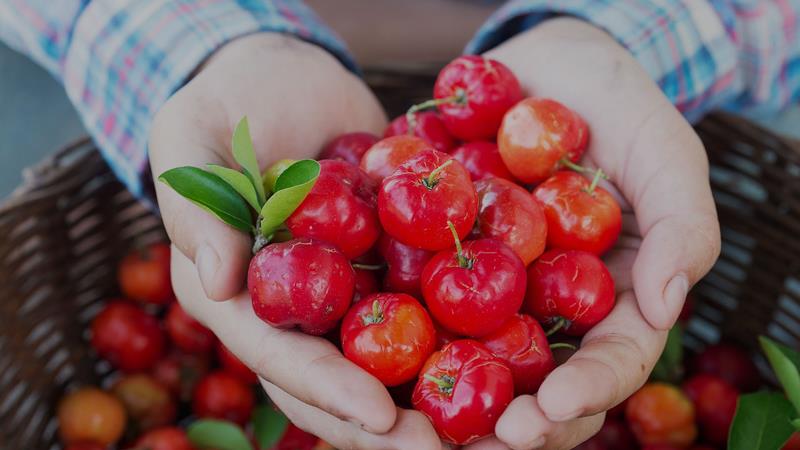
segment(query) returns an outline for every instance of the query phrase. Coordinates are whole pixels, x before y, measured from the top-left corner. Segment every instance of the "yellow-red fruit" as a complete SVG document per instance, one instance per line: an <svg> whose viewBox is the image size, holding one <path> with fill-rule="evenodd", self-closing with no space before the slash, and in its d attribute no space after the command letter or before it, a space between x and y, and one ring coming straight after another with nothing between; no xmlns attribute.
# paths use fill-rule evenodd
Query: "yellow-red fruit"
<svg viewBox="0 0 800 450"><path fill-rule="evenodd" d="M69 394L63 398L58 407L59 434L65 445L81 442L94 442L108 446L118 441L124 430L127 417L122 403L114 396L97 388L84 388Z"/></svg>
<svg viewBox="0 0 800 450"><path fill-rule="evenodd" d="M678 387L664 383L648 383L628 399L626 410L626 418L639 443L643 445L670 445L681 448L687 447L697 438L697 429L695 423L695 410L690 400Z"/></svg>

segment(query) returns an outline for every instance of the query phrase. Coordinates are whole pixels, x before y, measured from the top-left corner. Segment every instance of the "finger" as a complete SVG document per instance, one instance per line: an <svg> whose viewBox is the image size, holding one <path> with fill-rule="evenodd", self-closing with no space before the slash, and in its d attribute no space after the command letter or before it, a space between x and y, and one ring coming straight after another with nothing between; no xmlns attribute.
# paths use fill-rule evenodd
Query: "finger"
<svg viewBox="0 0 800 450"><path fill-rule="evenodd" d="M508 450L511 448L493 435L488 437L469 445L462 447L462 450Z"/></svg>
<svg viewBox="0 0 800 450"><path fill-rule="evenodd" d="M273 328L261 321L253 312L249 296L245 293L225 302L214 302L207 299L199 285L198 275L190 260L179 252L173 252L173 285L178 299L187 311L211 329L236 356L263 378L279 386L291 395L306 403L321 409L343 420L352 422L370 431L382 433L390 429L395 421L396 412L391 397L379 381L342 356L333 344L323 339L298 332Z"/></svg>
<svg viewBox="0 0 800 450"><path fill-rule="evenodd" d="M666 332L654 328L643 318L633 294L629 291L620 294L610 315L589 331L583 339L579 350L565 363L549 374L538 391L538 404L550 420L560 422L605 411L623 401L646 381L666 342Z"/></svg>
<svg viewBox="0 0 800 450"><path fill-rule="evenodd" d="M444 447L429 422L422 414L416 411L397 409L397 420L391 430L383 434L372 434L351 423L343 421L317 408L301 402L273 384L262 380L262 385L269 396L287 417L298 427L319 437L340 449L439 449Z"/></svg>

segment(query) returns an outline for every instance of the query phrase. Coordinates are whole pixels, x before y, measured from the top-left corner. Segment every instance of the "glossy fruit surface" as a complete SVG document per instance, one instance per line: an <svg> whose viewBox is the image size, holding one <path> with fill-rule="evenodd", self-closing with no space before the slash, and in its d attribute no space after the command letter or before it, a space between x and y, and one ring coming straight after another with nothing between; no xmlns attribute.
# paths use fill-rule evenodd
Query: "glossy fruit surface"
<svg viewBox="0 0 800 450"><path fill-rule="evenodd" d="M364 154L360 163L360 168L369 176L377 182L381 182L384 178L390 175L402 164L412 157L421 152L427 150L432 149L432 146L423 140L417 137L408 135L398 135L385 138L379 141L375 144Z"/></svg>
<svg viewBox="0 0 800 450"><path fill-rule="evenodd" d="M627 426L622 420L607 418L598 433L588 440L576 447L575 450L638 450L638 446L635 438Z"/></svg>
<svg viewBox="0 0 800 450"><path fill-rule="evenodd" d="M420 278L425 265L433 256L434 252L405 245L387 234L383 234L379 241L379 251L386 263L387 269L383 279L383 287L385 291L406 293L418 299L422 299Z"/></svg>
<svg viewBox="0 0 800 450"><path fill-rule="evenodd" d="M133 423L137 431L145 431L172 423L176 419L177 407L176 403L167 387L160 383L151 375L141 373L125 375L112 386L111 391L123 404L129 418Z"/></svg>
<svg viewBox="0 0 800 450"><path fill-rule="evenodd" d="M286 225L294 238L314 238L333 244L349 259L359 257L368 251L376 242L380 233L380 227L376 210L375 184L355 165L340 160L323 160L319 162L321 168L319 177L314 186L301 204L286 221Z"/></svg>
<svg viewBox="0 0 800 450"><path fill-rule="evenodd" d="M477 215L478 205L477 194L466 170L460 163L444 153L428 150L417 155L405 162L391 175L384 180L379 191L378 200L379 217L385 232L402 243L414 247L433 251L446 249L453 245L453 238L448 226L448 221L453 223L460 238L464 238L471 230Z"/></svg>
<svg viewBox="0 0 800 450"><path fill-rule="evenodd" d="M378 292L379 288L378 282L374 270L354 268L355 276L353 303L357 302L371 294Z"/></svg>
<svg viewBox="0 0 800 450"><path fill-rule="evenodd" d="M155 243L131 252L120 262L117 275L120 288L125 297L146 303L162 305L170 303L174 298L170 275L170 246L166 243Z"/></svg>
<svg viewBox="0 0 800 450"><path fill-rule="evenodd" d="M108 446L116 442L121 437L125 427L127 417L124 406L115 396L96 388L83 388L66 395L59 403L57 413L59 425L59 435L63 444L69 444L83 442L93 442Z"/></svg>
<svg viewBox="0 0 800 450"><path fill-rule="evenodd" d="M198 381L208 373L211 365L209 354L191 354L174 350L156 362L156 363L150 371L154 378L163 385L177 398L183 401L187 401L191 399L192 393Z"/></svg>
<svg viewBox="0 0 800 450"><path fill-rule="evenodd" d="M514 177L505 165L501 157L496 143L485 141L474 141L463 144L451 152L453 158L461 162L470 174L473 181L494 177L501 178L511 181L515 181Z"/></svg>
<svg viewBox="0 0 800 450"><path fill-rule="evenodd" d="M457 58L444 67L440 72L434 86L434 99L455 98L459 100L437 106L442 118L449 131L453 136L469 141L494 138L506 111L524 97L519 82L510 69L498 61L475 55L465 55Z"/></svg>
<svg viewBox="0 0 800 450"><path fill-rule="evenodd" d="M181 350L188 353L207 353L211 351L216 340L214 333L192 317L184 310L178 302L174 302L170 307L165 318L164 322L167 333L172 343Z"/></svg>
<svg viewBox="0 0 800 450"><path fill-rule="evenodd" d="M479 211L476 228L480 237L498 239L510 247L520 258L526 266L544 252L548 233L547 223L543 209L535 199L523 188L513 183L502 179L495 178L477 181L475 185L479 198Z"/></svg>
<svg viewBox="0 0 800 450"><path fill-rule="evenodd" d="M526 296L526 309L546 327L553 326L564 320L563 331L571 335L581 336L608 315L614 306L615 298L614 282L604 263L595 254L574 250L548 250L528 268L528 284Z"/></svg>
<svg viewBox="0 0 800 450"><path fill-rule="evenodd" d="M239 379L243 382L249 384L254 384L258 382L258 378L256 374L228 349L228 348L218 340L217 345L217 353L218 359L223 370Z"/></svg>
<svg viewBox="0 0 800 450"><path fill-rule="evenodd" d="M555 248L581 250L601 255L610 249L617 240L622 227L621 209L609 192L598 186L592 188L589 180L577 173L569 171L559 171L540 185L533 191L533 195L543 207L548 226L547 241L549 247Z"/></svg>
<svg viewBox="0 0 800 450"><path fill-rule="evenodd" d="M256 315L270 325L282 328L298 327L307 334L321 335L332 329L346 312L352 300L355 281L355 273L346 257L332 245L312 239L295 239L287 242L268 245L259 251L251 260L248 275L248 288Z"/></svg>
<svg viewBox="0 0 800 450"><path fill-rule="evenodd" d="M344 355L388 386L397 386L415 378L424 362L433 351L435 343L435 331L429 315L416 299L406 294L378 293L367 297L353 306L344 318L342 323L341 338Z"/></svg>
<svg viewBox="0 0 800 450"><path fill-rule="evenodd" d="M337 159L345 161L356 166L358 166L364 153L381 138L367 132L352 132L343 134L335 138L326 145L320 153L317 159L321 160L326 159Z"/></svg>
<svg viewBox="0 0 800 450"><path fill-rule="evenodd" d="M529 394L535 394L546 377L556 366L546 335L540 324L530 316L522 314L517 314L507 321L495 332L483 337L480 341L496 356L505 362L512 371L516 395Z"/></svg>
<svg viewBox="0 0 800 450"><path fill-rule="evenodd" d="M224 371L217 371L209 374L199 382L195 389L192 404L192 410L198 417L228 420L243 426L250 418L254 405L255 399L251 386L243 382L236 377Z"/></svg>
<svg viewBox="0 0 800 450"><path fill-rule="evenodd" d="M107 360L115 367L123 371L136 371L145 370L153 366L162 355L165 344L164 334L156 318L146 313L135 304L122 300L113 300L107 304L93 320L91 326L91 343L93 347L101 357Z"/></svg>
<svg viewBox="0 0 800 450"><path fill-rule="evenodd" d="M435 111L418 112L414 115L416 123L413 133L410 134L423 140L438 151L449 153L456 145L455 141L448 131L443 121ZM384 138L399 135L409 135L408 130L408 123L406 115L402 115L391 121L384 133Z"/></svg>
<svg viewBox="0 0 800 450"><path fill-rule="evenodd" d="M579 115L563 105L553 100L540 98L528 98L518 103L505 114L497 138L498 147L503 161L514 176L525 183L540 183L560 169L562 158L567 158L573 162L579 161L588 143L589 133L587 125Z"/></svg>
<svg viewBox="0 0 800 450"><path fill-rule="evenodd" d="M691 377L683 383L683 390L691 400L694 406L701 433L706 441L718 445L725 445L728 440L728 433L735 415L739 394L738 390L722 378L708 374L698 374Z"/></svg>
<svg viewBox="0 0 800 450"><path fill-rule="evenodd" d="M694 408L691 402L678 387L663 383L648 383L628 399L626 410L626 418L630 427L640 444L645 445L674 445L680 447L687 447L695 440L697 433Z"/></svg>
<svg viewBox="0 0 800 450"><path fill-rule="evenodd" d="M131 450L195 450L188 438L186 434L182 429L175 427L162 427L148 432L141 436L136 442Z"/></svg>
<svg viewBox="0 0 800 450"><path fill-rule="evenodd" d="M742 392L749 392L758 389L762 383L757 368L747 353L737 346L727 343L719 343L707 347L693 358L691 366L693 372L715 375L727 381Z"/></svg>

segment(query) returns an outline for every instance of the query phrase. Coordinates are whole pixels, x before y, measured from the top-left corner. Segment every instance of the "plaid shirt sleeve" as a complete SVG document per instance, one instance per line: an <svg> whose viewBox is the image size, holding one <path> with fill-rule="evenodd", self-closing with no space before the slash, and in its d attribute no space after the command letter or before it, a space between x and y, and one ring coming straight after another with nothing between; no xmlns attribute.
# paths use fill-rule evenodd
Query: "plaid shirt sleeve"
<svg viewBox="0 0 800 450"><path fill-rule="evenodd" d="M547 0L511 0L498 10L480 30L466 49L471 53L480 53L548 18L558 15L570 15L584 19L604 29L630 50L676 106L692 122L710 110L720 108L756 115L772 112L800 99L800 0Z"/></svg>
<svg viewBox="0 0 800 450"><path fill-rule="evenodd" d="M341 41L319 21L316 15L299 0L0 0L0 37L11 46L31 57L62 81L70 98L77 108L85 125L116 174L136 196L143 196L149 188L147 154L147 141L152 117L173 92L179 88L203 60L221 45L239 36L260 31L272 31L290 34L328 49L352 70L355 66Z"/></svg>

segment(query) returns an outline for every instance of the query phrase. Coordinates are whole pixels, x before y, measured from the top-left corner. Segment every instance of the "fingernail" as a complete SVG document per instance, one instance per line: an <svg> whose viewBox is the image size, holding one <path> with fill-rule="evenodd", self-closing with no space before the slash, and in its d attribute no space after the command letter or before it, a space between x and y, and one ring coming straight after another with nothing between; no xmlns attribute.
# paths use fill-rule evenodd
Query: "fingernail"
<svg viewBox="0 0 800 450"><path fill-rule="evenodd" d="M211 246L204 244L198 251L196 255L195 262L202 285L208 297L212 297L212 289L214 280L220 264L220 260L218 254Z"/></svg>
<svg viewBox="0 0 800 450"><path fill-rule="evenodd" d="M530 443L529 447L533 449L539 448L543 446L545 444L546 440L545 436L540 436L539 438L534 441Z"/></svg>
<svg viewBox="0 0 800 450"><path fill-rule="evenodd" d="M669 281L664 290L664 300L666 308L672 319L676 318L679 313L684 303L688 293L689 285L688 277L683 273L679 273Z"/></svg>

